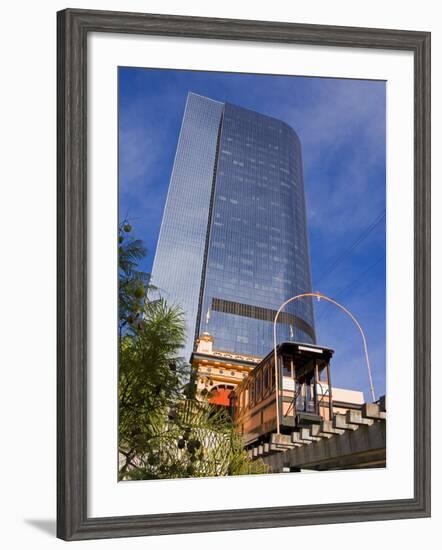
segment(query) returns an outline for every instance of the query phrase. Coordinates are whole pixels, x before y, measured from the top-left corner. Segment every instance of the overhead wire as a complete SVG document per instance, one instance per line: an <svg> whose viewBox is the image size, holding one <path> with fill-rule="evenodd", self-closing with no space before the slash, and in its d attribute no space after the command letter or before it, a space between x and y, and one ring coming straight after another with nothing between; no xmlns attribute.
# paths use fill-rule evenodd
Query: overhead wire
<svg viewBox="0 0 442 550"><path fill-rule="evenodd" d="M360 283L369 272L376 267L379 263L385 259L385 253L359 275L349 283L337 290L336 294L333 294L333 299L337 299L344 294L348 294L349 290L353 287ZM330 310L329 313L324 312L323 314L319 316L316 322L320 321L327 317L330 314Z"/></svg>
<svg viewBox="0 0 442 550"><path fill-rule="evenodd" d="M381 222L385 217L386 213L386 209L382 209L384 210L368 225L354 242L347 248L338 255L331 263L328 268L324 270L322 274L316 282L315 280L315 288L321 282L325 280L346 258L358 245L366 239Z"/></svg>

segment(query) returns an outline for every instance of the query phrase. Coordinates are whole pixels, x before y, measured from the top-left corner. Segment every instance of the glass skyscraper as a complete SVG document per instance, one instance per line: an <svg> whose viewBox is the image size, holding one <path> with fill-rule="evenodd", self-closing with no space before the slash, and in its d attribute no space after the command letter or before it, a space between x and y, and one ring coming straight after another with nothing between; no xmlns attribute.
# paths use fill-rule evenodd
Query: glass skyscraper
<svg viewBox="0 0 442 550"><path fill-rule="evenodd" d="M188 336L184 356L189 359L198 335L206 331L214 337L214 348L223 351L260 356L266 355L273 347L273 318L282 302L294 295L311 291L311 277L306 222L306 215L300 142L294 130L284 122L228 103L222 103L189 92L180 134L152 272L152 282L169 302L180 305L185 312ZM277 333L278 341L291 340L315 343L315 334L312 303L310 297L290 303L281 315Z"/></svg>

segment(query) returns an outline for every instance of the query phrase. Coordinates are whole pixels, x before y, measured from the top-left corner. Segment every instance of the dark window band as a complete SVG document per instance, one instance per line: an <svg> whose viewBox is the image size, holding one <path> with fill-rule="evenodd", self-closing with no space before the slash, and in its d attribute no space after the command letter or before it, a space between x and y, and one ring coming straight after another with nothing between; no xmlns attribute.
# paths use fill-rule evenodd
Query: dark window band
<svg viewBox="0 0 442 550"><path fill-rule="evenodd" d="M212 298L212 310L224 313L236 315L255 319L273 322L277 312L278 311L261 307L226 300L217 298ZM290 313L284 312L280 312L278 319L278 323L289 324L301 330L309 336L315 343L315 333L313 328L306 321L299 317Z"/></svg>

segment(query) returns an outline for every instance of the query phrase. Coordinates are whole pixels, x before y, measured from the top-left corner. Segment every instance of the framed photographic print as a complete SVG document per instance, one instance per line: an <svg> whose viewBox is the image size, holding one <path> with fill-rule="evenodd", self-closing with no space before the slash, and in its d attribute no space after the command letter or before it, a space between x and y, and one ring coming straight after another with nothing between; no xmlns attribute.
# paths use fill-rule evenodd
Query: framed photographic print
<svg viewBox="0 0 442 550"><path fill-rule="evenodd" d="M67 9L58 15L58 537L73 540L420 517L430 515L430 35L426 32L171 16Z"/></svg>

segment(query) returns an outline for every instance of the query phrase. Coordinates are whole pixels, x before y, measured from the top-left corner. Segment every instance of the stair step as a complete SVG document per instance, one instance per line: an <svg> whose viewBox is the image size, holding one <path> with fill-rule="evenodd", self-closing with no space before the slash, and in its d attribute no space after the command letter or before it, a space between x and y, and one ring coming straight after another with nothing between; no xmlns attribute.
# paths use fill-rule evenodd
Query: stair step
<svg viewBox="0 0 442 550"><path fill-rule="evenodd" d="M315 437L322 438L326 438L328 439L332 437L332 434L326 433L321 431L321 429L320 425L312 425L310 428L310 434Z"/></svg>
<svg viewBox="0 0 442 550"><path fill-rule="evenodd" d="M347 423L345 415L341 414L335 414L333 418L333 427L337 429L350 430L354 431L355 430L359 427L353 424L349 424Z"/></svg>
<svg viewBox="0 0 442 550"><path fill-rule="evenodd" d="M271 434L271 442L272 444L281 445L288 445L290 446L292 442L291 439L290 435L282 434Z"/></svg>
<svg viewBox="0 0 442 550"><path fill-rule="evenodd" d="M334 428L333 423L331 420L325 420L320 423L321 432L322 432L335 435L342 435L346 431L343 429Z"/></svg>
<svg viewBox="0 0 442 550"><path fill-rule="evenodd" d="M297 446L301 446L307 444L311 444L313 441L311 439L305 440L307 439L302 439L301 434L298 432L292 432L291 436L293 444L294 444Z"/></svg>
<svg viewBox="0 0 442 550"><path fill-rule="evenodd" d="M286 451L290 450L290 448L286 446L279 445L270 443L269 447L269 451L272 452L286 452ZM291 448L293 448L292 446Z"/></svg>
<svg viewBox="0 0 442 550"><path fill-rule="evenodd" d="M362 412L358 410L348 410L346 414L346 419L347 423L351 424L360 425L372 425L374 421L374 420L369 418L365 418L362 416Z"/></svg>
<svg viewBox="0 0 442 550"><path fill-rule="evenodd" d="M380 408L379 404L373 403L365 403L362 407L362 415L364 418L368 418L373 419L382 420L386 418L386 413L381 411Z"/></svg>
<svg viewBox="0 0 442 550"><path fill-rule="evenodd" d="M300 432L301 434L301 439L306 440L315 441L319 441L322 439L321 438L316 436L312 436L311 431L310 433L310 428L301 428Z"/></svg>

